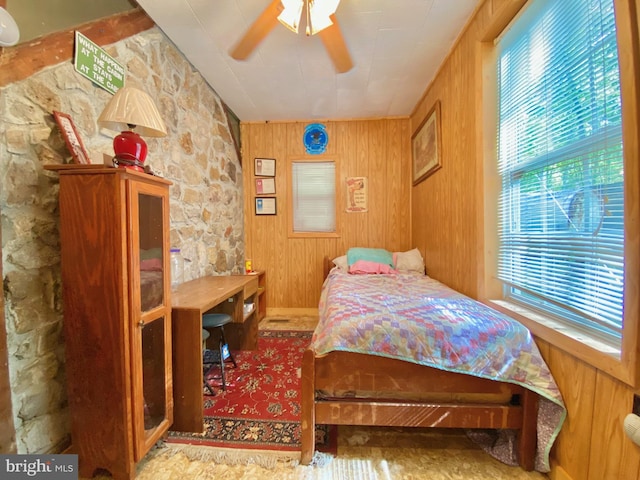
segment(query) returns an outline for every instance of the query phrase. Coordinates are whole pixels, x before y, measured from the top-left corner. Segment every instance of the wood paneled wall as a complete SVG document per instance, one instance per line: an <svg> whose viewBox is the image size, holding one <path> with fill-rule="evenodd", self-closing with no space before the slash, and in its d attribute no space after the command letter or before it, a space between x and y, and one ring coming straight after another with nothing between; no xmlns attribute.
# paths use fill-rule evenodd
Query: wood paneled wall
<svg viewBox="0 0 640 480"><path fill-rule="evenodd" d="M490 83L489 74L483 68L483 54L492 47L490 41L498 35L526 2L522 0L486 0L479 8L411 116L411 132L418 127L436 100L441 100L443 168L412 189L412 243L422 251L430 275L473 297L479 298L486 288L485 259L491 256L490 247L485 242L485 225L489 208L484 205L491 201L485 196L486 177L484 157L493 153L486 146L487 131L496 120L487 114L493 100L487 97L486 83ZM553 344L536 339L560 389L568 410L568 416L552 453L553 468L550 477L557 480L571 480L640 479L640 448L632 443L623 433L623 419L631 411L634 393L640 392ZM615 0L617 14L624 22L636 18L635 37L628 35L620 42L638 42L637 32L640 28L640 12L634 0ZM635 65L636 89L640 83L638 45L620 44L621 55L635 55L634 59L625 61L625 65ZM637 142L625 142L625 150L634 149L633 155L638 159ZM637 224L637 204L628 206L633 213L632 223ZM630 115L624 121L636 123L636 116Z"/></svg>
<svg viewBox="0 0 640 480"><path fill-rule="evenodd" d="M458 47L451 52L431 88L412 116L412 134L438 99L441 104L441 147L440 151L442 168L413 188L412 197L412 242L423 254L428 274L457 290L470 296L476 296L476 280L473 269L479 263L477 250L472 239L477 237L478 229L476 221L482 206L477 200L477 173L475 167L476 146L474 137L476 117L473 113L475 109L476 92L471 81L476 73L473 58L473 39L466 35L460 39Z"/></svg>
<svg viewBox="0 0 640 480"><path fill-rule="evenodd" d="M289 165L292 160L308 158L303 142L304 129L309 122L289 122L241 123L244 191L245 239L246 256L252 260L254 269L266 270L267 288L267 311L272 312L287 309L317 309L323 278L323 260L326 255L332 258L345 254L348 248L353 246L385 248L391 251L404 251L411 248L410 219L410 128L408 118L354 121L324 121L329 138L326 152L311 157L336 161L339 182L336 186L339 199L337 217L339 235L335 238L290 238L288 233ZM276 162L276 184L277 216L255 215L254 158L274 158ZM363 176L368 178L368 211L364 213L346 213L344 209L346 193L345 178L354 176Z"/></svg>

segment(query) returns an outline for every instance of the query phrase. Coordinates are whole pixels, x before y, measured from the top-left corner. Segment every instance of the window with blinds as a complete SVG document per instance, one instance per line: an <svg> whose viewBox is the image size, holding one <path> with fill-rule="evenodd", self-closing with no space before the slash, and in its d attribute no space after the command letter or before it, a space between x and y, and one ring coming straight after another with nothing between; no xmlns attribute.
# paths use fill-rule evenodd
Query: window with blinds
<svg viewBox="0 0 640 480"><path fill-rule="evenodd" d="M502 186L499 204L500 246L498 271L508 298L552 315L603 339L619 344L622 330L624 237L623 168L619 68L613 0L535 1L497 41L499 96L498 157Z"/></svg>
<svg viewBox="0 0 640 480"><path fill-rule="evenodd" d="M305 161L301 162L292 162L293 228L293 233L316 232L330 233L336 231L336 198L335 175L335 162L330 161L316 162Z"/></svg>

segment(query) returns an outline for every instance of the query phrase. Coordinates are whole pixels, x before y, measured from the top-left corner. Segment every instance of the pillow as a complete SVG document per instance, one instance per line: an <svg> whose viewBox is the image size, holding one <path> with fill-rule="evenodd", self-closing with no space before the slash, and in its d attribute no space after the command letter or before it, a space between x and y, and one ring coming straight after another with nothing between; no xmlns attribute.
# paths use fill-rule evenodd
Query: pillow
<svg viewBox="0 0 640 480"><path fill-rule="evenodd" d="M394 252L393 256L395 268L400 272L405 273L418 273L424 275L425 273L425 268L424 261L419 250L416 248L405 252Z"/></svg>
<svg viewBox="0 0 640 480"><path fill-rule="evenodd" d="M392 253L383 249L361 248L350 248L347 253L348 272L354 274L382 274L395 273Z"/></svg>
<svg viewBox="0 0 640 480"><path fill-rule="evenodd" d="M140 261L140 271L162 271L163 267L162 264L162 260L158 258L153 258L149 259L145 259Z"/></svg>
<svg viewBox="0 0 640 480"><path fill-rule="evenodd" d="M156 258L161 259L162 257L162 248L152 248L147 250L141 249L140 252L140 259L143 260L151 259Z"/></svg>
<svg viewBox="0 0 640 480"><path fill-rule="evenodd" d="M342 270L347 271L348 271L347 255L343 255L343 256L338 257L333 260L333 264Z"/></svg>

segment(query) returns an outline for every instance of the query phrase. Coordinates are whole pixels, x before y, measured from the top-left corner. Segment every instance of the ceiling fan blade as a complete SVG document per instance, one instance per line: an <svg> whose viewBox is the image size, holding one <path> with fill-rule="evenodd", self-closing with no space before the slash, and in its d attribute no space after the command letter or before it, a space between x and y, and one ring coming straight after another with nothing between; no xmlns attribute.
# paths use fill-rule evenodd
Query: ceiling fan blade
<svg viewBox="0 0 640 480"><path fill-rule="evenodd" d="M353 63L345 42L335 14L331 14L330 18L333 23L332 25L318 33L338 73L344 73L348 71L353 67Z"/></svg>
<svg viewBox="0 0 640 480"><path fill-rule="evenodd" d="M277 18L282 10L282 5L280 0L273 0L265 9L249 28L245 34L230 52L231 57L237 60L243 60L250 56L253 51L264 39L268 35L278 22Z"/></svg>

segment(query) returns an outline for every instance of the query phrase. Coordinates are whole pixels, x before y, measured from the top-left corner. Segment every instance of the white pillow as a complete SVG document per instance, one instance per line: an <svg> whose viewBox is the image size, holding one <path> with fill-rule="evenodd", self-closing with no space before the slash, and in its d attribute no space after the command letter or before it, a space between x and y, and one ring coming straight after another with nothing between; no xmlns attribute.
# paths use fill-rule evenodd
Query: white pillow
<svg viewBox="0 0 640 480"><path fill-rule="evenodd" d="M424 275L425 273L425 264L420 252L417 248L404 252L394 252L394 262L396 270L403 273L418 273Z"/></svg>
<svg viewBox="0 0 640 480"><path fill-rule="evenodd" d="M341 269L341 270L348 271L348 264L347 257L348 256L345 255L338 257L333 260L333 264Z"/></svg>

